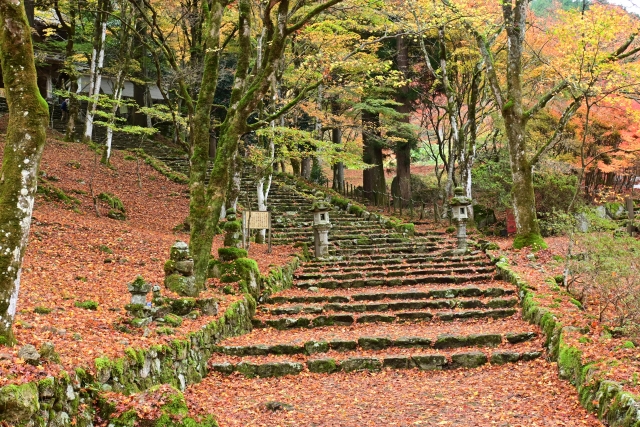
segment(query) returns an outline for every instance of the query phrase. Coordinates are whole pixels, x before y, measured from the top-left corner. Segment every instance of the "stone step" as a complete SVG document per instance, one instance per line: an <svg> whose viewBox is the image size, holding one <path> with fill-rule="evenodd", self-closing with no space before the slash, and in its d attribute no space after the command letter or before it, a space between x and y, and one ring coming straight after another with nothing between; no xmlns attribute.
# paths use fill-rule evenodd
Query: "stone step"
<svg viewBox="0 0 640 427"><path fill-rule="evenodd" d="M330 256L348 256L365 255L388 254L426 253L434 252L435 251L447 248L434 243L423 243L421 244L387 245L365 245L349 247L337 247L333 245L329 245L329 252Z"/></svg>
<svg viewBox="0 0 640 427"><path fill-rule="evenodd" d="M216 346L212 348L213 354L243 357L248 356L287 355L299 354L308 356L333 351L339 352L380 350L400 348L415 348L440 350L447 349L474 347L508 347L536 339L538 335L530 330L504 333L486 333L462 335L458 334L441 334L430 336L406 336L395 338L383 335L363 336L356 338L335 340L329 341L312 339L305 342L291 342L263 345L243 345L239 346L229 345ZM536 346L540 347L541 343L537 342Z"/></svg>
<svg viewBox="0 0 640 427"><path fill-rule="evenodd" d="M431 264L441 262L461 262L482 259L487 259L485 254L477 253L463 256L455 255L446 255L441 253L421 254L404 254L403 256L383 254L372 257L363 256L363 257L344 259L332 259L328 260L320 259L314 259L302 264L303 270L331 267L335 267L340 268L353 266L353 268L363 267L375 265L388 266L423 264Z"/></svg>
<svg viewBox="0 0 640 427"><path fill-rule="evenodd" d="M317 268L305 268L295 276L298 280L315 279L322 278L332 274L352 274L356 272L366 276L378 272L386 272L394 275L398 272L404 271L408 273L418 271L418 269L427 267L436 268L446 271L451 268L478 267L488 267L493 265L486 259L479 259L474 261L460 262L452 262L445 260L435 260L430 262L411 264L379 265L368 265L349 267L326 268L321 269Z"/></svg>
<svg viewBox="0 0 640 427"><path fill-rule="evenodd" d="M479 367L489 363L496 365L502 365L507 363L528 362L543 356L540 348L525 344L521 344L507 349L474 349L469 351L445 350L408 349L404 351L395 350L369 351L364 354L355 351L345 352L330 351L313 356L293 355L251 356L242 358L230 356L214 356L209 363L210 370L229 375L236 372L246 377L274 377L299 374L305 372L327 374L336 372L377 371L384 369L410 369L431 370L470 369Z"/></svg>
<svg viewBox="0 0 640 427"><path fill-rule="evenodd" d="M334 278L330 275L326 275L322 280L316 280L296 281L294 284L295 287L307 289L311 287L332 289L361 288L380 286L386 286L390 287L423 284L443 284L473 282L484 281L492 279L495 274L495 267L491 267L463 268L450 269L446 271L441 271L438 269L429 269L421 270L420 274L396 276L383 272L376 274L372 273L366 277L358 273L352 273L344 274L339 277ZM357 275L357 277L351 277Z"/></svg>
<svg viewBox="0 0 640 427"><path fill-rule="evenodd" d="M277 329L306 328L314 328L328 326L347 326L359 323L391 323L413 321L449 321L461 319L496 319L507 318L516 314L517 310L512 308L496 309L455 310L447 311L423 310L410 310L394 312L369 312L365 314L337 314L316 316L312 315L291 317L260 316L253 319L253 325L257 328L271 327Z"/></svg>
<svg viewBox="0 0 640 427"><path fill-rule="evenodd" d="M518 315L507 318L493 319L488 321L484 319L473 319L446 321L391 323L358 323L342 327L300 328L296 329L280 330L274 328L256 329L247 334L228 338L220 345L235 346L243 346L259 344L273 345L280 344L303 344L309 341L346 341L365 337L378 336L396 340L407 337L420 337L434 342L440 335L472 335L480 333L487 334L496 334L504 336L515 331L528 332L536 330Z"/></svg>
<svg viewBox="0 0 640 427"><path fill-rule="evenodd" d="M417 300L424 300L466 297L502 297L515 295L515 290L501 282L491 282L487 283L479 283L472 286L459 287L443 286L445 287L423 286L419 287L413 286L398 287L391 291L385 287L376 287L368 288L366 292L356 288L352 289L318 289L313 292L297 288L292 288L269 297L264 300L264 304L291 304L340 303L387 300L391 301L408 299Z"/></svg>
<svg viewBox="0 0 640 427"><path fill-rule="evenodd" d="M423 299L417 300L407 299L388 301L364 302L360 301L352 302L330 302L323 304L302 304L298 303L290 304L264 305L259 308L260 313L276 316L284 315L346 313L387 312L395 312L411 310L439 309L482 309L513 308L519 303L516 297L498 298L464 297L460 298L438 299Z"/></svg>
<svg viewBox="0 0 640 427"><path fill-rule="evenodd" d="M455 274L469 274L473 273L494 271L495 267L491 263L478 261L474 263L456 263L434 264L421 264L409 266L395 266L395 268L355 269L348 271L342 271L338 269L334 271L324 271L311 273L301 272L295 275L295 279L307 281L310 280L330 278L336 280L381 278L380 279L395 277L403 277L415 275L437 275L446 273Z"/></svg>

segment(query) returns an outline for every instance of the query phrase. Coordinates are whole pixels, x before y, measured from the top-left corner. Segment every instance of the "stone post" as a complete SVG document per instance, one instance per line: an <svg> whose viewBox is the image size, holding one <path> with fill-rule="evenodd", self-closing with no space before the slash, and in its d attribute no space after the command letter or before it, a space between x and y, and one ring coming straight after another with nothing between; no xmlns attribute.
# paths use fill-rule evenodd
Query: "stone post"
<svg viewBox="0 0 640 427"><path fill-rule="evenodd" d="M314 250L316 258L321 258L329 255L329 231L332 227L329 218L329 212L331 209L331 205L324 200L324 194L319 191L314 195L317 199L312 205L311 210L314 216L313 231L314 229Z"/></svg>
<svg viewBox="0 0 640 427"><path fill-rule="evenodd" d="M183 296L193 297L198 295L198 290L195 285L195 277L193 274L194 262L190 254L188 245L184 242L178 241L170 248L170 259L164 264L165 278L164 283L166 288Z"/></svg>
<svg viewBox="0 0 640 427"><path fill-rule="evenodd" d="M466 226L468 218L469 208L472 203L472 200L464 195L464 189L458 186L454 191L454 197L451 199L450 204L452 211L452 216L457 226L457 248L454 252L454 254L463 254L468 251L467 244L467 239Z"/></svg>

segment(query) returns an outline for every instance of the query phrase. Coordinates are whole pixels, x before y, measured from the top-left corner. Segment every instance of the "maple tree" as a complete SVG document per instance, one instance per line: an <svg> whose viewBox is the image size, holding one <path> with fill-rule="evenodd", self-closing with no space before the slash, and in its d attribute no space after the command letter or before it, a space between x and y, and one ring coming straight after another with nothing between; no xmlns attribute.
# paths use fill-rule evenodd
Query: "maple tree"
<svg viewBox="0 0 640 427"><path fill-rule="evenodd" d="M22 2L1 2L0 7L0 60L10 116L3 158L0 186L0 274L0 344L14 344L14 338L12 329L17 307L23 256L27 245L37 185L38 170L45 141L45 133L48 122L48 108L38 89L33 48L30 35L30 28Z"/></svg>
<svg viewBox="0 0 640 427"><path fill-rule="evenodd" d="M565 126L583 101L585 94L573 90L576 77L580 75L580 66L558 70L560 80L547 80L535 91L543 95L527 97L524 61L526 55L528 2L516 0L504 4L499 8L491 3L480 7L474 4L446 2L447 6L460 17L466 28L474 37L485 64L486 77L496 105L500 111L507 137L513 182L512 197L518 235L514 242L515 247L534 245L544 247L536 215L533 185L533 167L548 148L557 142L556 136ZM570 99L559 120L554 133L545 143L533 150L527 136L527 123L563 93ZM625 40L616 46L599 54L594 63L582 64L586 66L592 64L596 67L627 60L639 52L634 44L638 29L632 27ZM506 44L506 57L502 58L494 52L502 35ZM471 17L463 17L461 10L474 11ZM598 19L598 15L594 13L593 18Z"/></svg>

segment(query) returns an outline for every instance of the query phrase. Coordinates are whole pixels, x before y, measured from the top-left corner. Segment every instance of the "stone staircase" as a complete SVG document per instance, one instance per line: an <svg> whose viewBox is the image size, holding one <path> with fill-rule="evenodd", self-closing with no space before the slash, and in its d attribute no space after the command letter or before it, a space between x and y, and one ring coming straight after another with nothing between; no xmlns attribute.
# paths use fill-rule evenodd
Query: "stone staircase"
<svg viewBox="0 0 640 427"><path fill-rule="evenodd" d="M437 232L425 232L412 236L383 228L378 221L367 221L334 208L330 215L333 226L330 232L330 257L305 262L296 274L293 288L266 297L258 307L252 333L226 340L218 345L210 362L211 369L224 375L238 373L248 377L273 377L305 373L328 373L393 369L442 370L477 367L486 364L525 363L542 356L543 343L538 331L520 318L517 297L513 286L497 279L495 268L483 252L474 251L462 256L452 254L455 242L448 234ZM268 203L273 215L273 243L306 243L312 248L311 190L297 191L291 181L277 180L272 186ZM250 177L242 180L242 203L255 203L255 185Z"/></svg>

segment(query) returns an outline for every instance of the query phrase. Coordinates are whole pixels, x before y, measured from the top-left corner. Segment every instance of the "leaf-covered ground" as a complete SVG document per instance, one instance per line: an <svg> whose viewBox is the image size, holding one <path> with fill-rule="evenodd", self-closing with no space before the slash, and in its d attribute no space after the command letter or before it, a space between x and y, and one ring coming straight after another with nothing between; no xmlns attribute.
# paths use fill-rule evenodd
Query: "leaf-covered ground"
<svg viewBox="0 0 640 427"><path fill-rule="evenodd" d="M201 383L187 390L186 397L192 411L203 414L215 412L222 427L259 426L355 427L368 426L500 426L504 427L565 426L603 426L596 418L585 411L578 403L575 391L569 383L558 379L556 370L544 360L500 366L485 366L477 369L435 372L412 370L403 371L385 370L378 372L337 373L325 376L307 373L279 378L247 379L239 375L227 376L212 374ZM274 411L267 409L266 404L274 401L293 406L292 408Z"/></svg>
<svg viewBox="0 0 640 427"><path fill-rule="evenodd" d="M128 317L123 307L131 301L126 285L140 275L150 282L163 285L163 266L168 256L170 246L177 240L188 241L189 234L172 230L184 221L188 213L188 186L173 183L141 161L139 165L122 152L114 152L110 169L96 161L96 153L83 144L67 143L48 138L41 166L40 187L61 189L70 199L65 202L54 196L37 195L29 243L24 261L16 322L14 329L18 343L14 348L0 347L0 385L25 382L48 375L56 375L60 369L69 370L78 366L93 367L93 360L99 356L121 357L126 347L145 347L180 337L214 320L215 316L204 316L195 320L185 319L181 327L175 328L175 335L157 335L155 326L129 333L120 332L117 328ZM52 342L60 356L61 364L47 363L38 367L27 365L17 357L17 351L23 344L32 344L38 348L45 342ZM258 261L261 272L266 273L272 264L281 265L289 261L293 248L285 246L274 247L273 253L267 254L266 245L252 244L249 255ZM102 192L112 193L123 201L127 216L126 222L107 218L108 206L100 201L97 207L101 217L96 216L90 186L96 196ZM240 296L220 294L217 282L211 280L206 296L214 296L220 300L220 313ZM98 310L92 311L76 307L74 303L90 300L98 302ZM221 244L221 236L216 237L213 254ZM39 314L34 311L50 311L48 314ZM164 295L171 294L162 286Z"/></svg>

